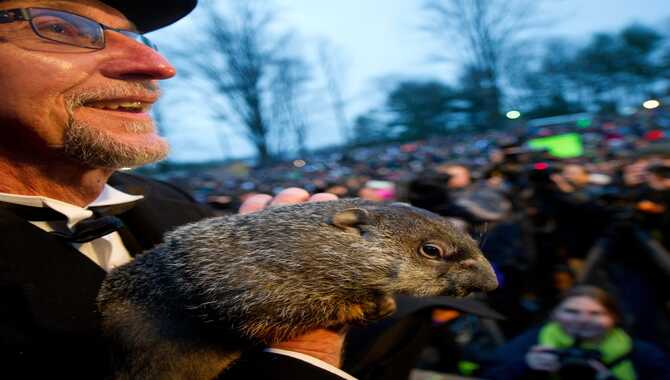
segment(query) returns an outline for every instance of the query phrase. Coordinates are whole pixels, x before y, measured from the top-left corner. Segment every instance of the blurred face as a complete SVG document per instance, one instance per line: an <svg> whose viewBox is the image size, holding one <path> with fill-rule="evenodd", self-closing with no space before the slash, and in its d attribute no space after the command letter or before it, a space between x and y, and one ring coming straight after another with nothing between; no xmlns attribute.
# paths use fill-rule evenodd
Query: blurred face
<svg viewBox="0 0 670 380"><path fill-rule="evenodd" d="M40 38L32 31L29 23L23 20L0 25L0 93L4 95L0 107L0 125L3 129L3 140L0 144L0 151L16 156L43 157L63 156L81 165L89 167L117 168L127 166L137 166L161 159L167 154L167 142L158 136L148 110L159 96L157 80L173 77L175 69L159 54L147 46L117 32L105 31L106 47L100 51L60 44ZM63 1L11 1L0 1L0 10L31 7L38 7L62 10L86 17L113 28L133 29L128 20L118 11L95 0Z"/></svg>
<svg viewBox="0 0 670 380"><path fill-rule="evenodd" d="M448 187L457 189L467 187L471 182L469 170L467 168L460 166L453 166L446 169L446 173L451 176L448 182Z"/></svg>
<svg viewBox="0 0 670 380"><path fill-rule="evenodd" d="M563 176L569 181L573 184L581 187L587 185L589 181L589 176L586 170L582 166L578 165L567 165L563 170Z"/></svg>
<svg viewBox="0 0 670 380"><path fill-rule="evenodd" d="M597 339L601 338L615 326L615 320L608 310L595 300L589 297L583 296L569 298L562 302L553 313L554 320L559 323L563 330L568 334L574 337L580 337L584 339Z"/></svg>
<svg viewBox="0 0 670 380"><path fill-rule="evenodd" d="M646 160L639 160L631 164L627 165L623 168L623 178L625 186L635 186L639 185L647 180L648 174L646 169L649 164Z"/></svg>

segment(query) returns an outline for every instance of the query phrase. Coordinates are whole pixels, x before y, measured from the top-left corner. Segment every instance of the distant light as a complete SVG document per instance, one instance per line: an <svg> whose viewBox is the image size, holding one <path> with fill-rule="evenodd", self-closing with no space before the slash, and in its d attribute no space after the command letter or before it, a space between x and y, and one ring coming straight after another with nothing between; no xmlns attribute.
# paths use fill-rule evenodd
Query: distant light
<svg viewBox="0 0 670 380"><path fill-rule="evenodd" d="M665 136L664 132L661 130L651 130L647 132L646 132L643 138L647 141L655 141L663 139Z"/></svg>
<svg viewBox="0 0 670 380"><path fill-rule="evenodd" d="M294 160L293 163L294 166L298 168L301 168L305 166L306 164L307 163L303 160Z"/></svg>
<svg viewBox="0 0 670 380"><path fill-rule="evenodd" d="M577 119L576 125L581 128L585 128L591 126L592 122L592 120L588 118L582 118L578 120Z"/></svg>
<svg viewBox="0 0 670 380"><path fill-rule="evenodd" d="M646 109L654 109L659 107L660 106L660 102L659 101L654 99L649 99L651 100L648 100L643 103L643 107Z"/></svg>
<svg viewBox="0 0 670 380"><path fill-rule="evenodd" d="M507 118L512 120L517 119L521 116L521 112L517 110L512 110L508 112L507 111L506 116Z"/></svg>
<svg viewBox="0 0 670 380"><path fill-rule="evenodd" d="M549 166L548 164L543 162L539 162L534 164L534 168L537 170L545 170L549 168Z"/></svg>

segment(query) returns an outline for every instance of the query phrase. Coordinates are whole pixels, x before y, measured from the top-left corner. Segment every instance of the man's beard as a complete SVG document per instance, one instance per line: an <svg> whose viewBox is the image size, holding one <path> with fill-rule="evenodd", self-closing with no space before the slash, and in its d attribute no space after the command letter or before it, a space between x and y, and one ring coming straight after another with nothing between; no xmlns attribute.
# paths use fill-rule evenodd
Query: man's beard
<svg viewBox="0 0 670 380"><path fill-rule="evenodd" d="M136 167L162 160L167 156L169 149L168 143L164 139L156 137L155 144L139 146L124 143L99 126L93 126L74 118L74 110L90 101L100 99L131 97L136 94L159 93L158 87L149 81L128 83L122 86L99 88L74 94L66 99L66 105L69 116L64 133L63 149L66 154L82 163L95 168L108 168L115 169L127 167ZM129 122L121 126L130 134L154 133L153 122Z"/></svg>
<svg viewBox="0 0 670 380"><path fill-rule="evenodd" d="M91 167L116 169L127 167L136 167L162 160L167 156L169 149L167 142L163 138L158 138L155 144L142 146L135 146L123 143L102 129L94 127L70 117L64 133L64 152L69 156ZM144 123L130 123L124 126L129 132L142 133L153 127Z"/></svg>

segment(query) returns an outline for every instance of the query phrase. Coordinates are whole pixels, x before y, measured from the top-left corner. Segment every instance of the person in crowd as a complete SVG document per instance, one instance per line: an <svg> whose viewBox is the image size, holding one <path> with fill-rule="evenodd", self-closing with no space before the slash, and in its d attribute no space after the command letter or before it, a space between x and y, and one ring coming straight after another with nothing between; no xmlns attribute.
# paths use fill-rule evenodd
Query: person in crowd
<svg viewBox="0 0 670 380"><path fill-rule="evenodd" d="M597 201L596 192L592 190L589 181L589 173L582 164L567 164L551 175L548 190L544 195L545 208L550 210L556 224L556 247L558 247L558 254L564 261L575 258L583 259L596 240L605 230L608 220L608 215L602 205Z"/></svg>
<svg viewBox="0 0 670 380"><path fill-rule="evenodd" d="M462 190L466 188L472 184L471 173L469 169L465 165L457 164L448 164L437 167L437 172L447 175L448 179L446 185L448 189L453 190Z"/></svg>
<svg viewBox="0 0 670 380"><path fill-rule="evenodd" d="M623 321L614 299L608 293L597 287L583 285L570 289L552 313L549 321L522 334L499 348L483 377L491 380L513 379L517 380L528 379L596 379L619 380L648 379L670 379L670 356L654 345L631 337L622 326Z"/></svg>
<svg viewBox="0 0 670 380"><path fill-rule="evenodd" d="M589 174L584 166L576 164L569 164L564 166L559 174L552 175L551 178L560 190L566 193L572 193L585 188L589 183Z"/></svg>

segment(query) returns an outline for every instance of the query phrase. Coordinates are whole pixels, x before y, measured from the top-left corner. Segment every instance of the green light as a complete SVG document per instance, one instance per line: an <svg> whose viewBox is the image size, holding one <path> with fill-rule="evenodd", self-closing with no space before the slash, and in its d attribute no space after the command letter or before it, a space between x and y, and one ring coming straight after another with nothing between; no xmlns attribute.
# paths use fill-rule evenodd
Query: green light
<svg viewBox="0 0 670 380"><path fill-rule="evenodd" d="M578 157L583 154L583 148L581 136L575 133L571 133L567 134L564 134L532 139L528 141L528 146L532 149L540 150L547 149L550 155L560 158L567 158Z"/></svg>
<svg viewBox="0 0 670 380"><path fill-rule="evenodd" d="M576 125L581 128L585 128L591 126L592 122L592 120L587 118L584 118L577 120Z"/></svg>

